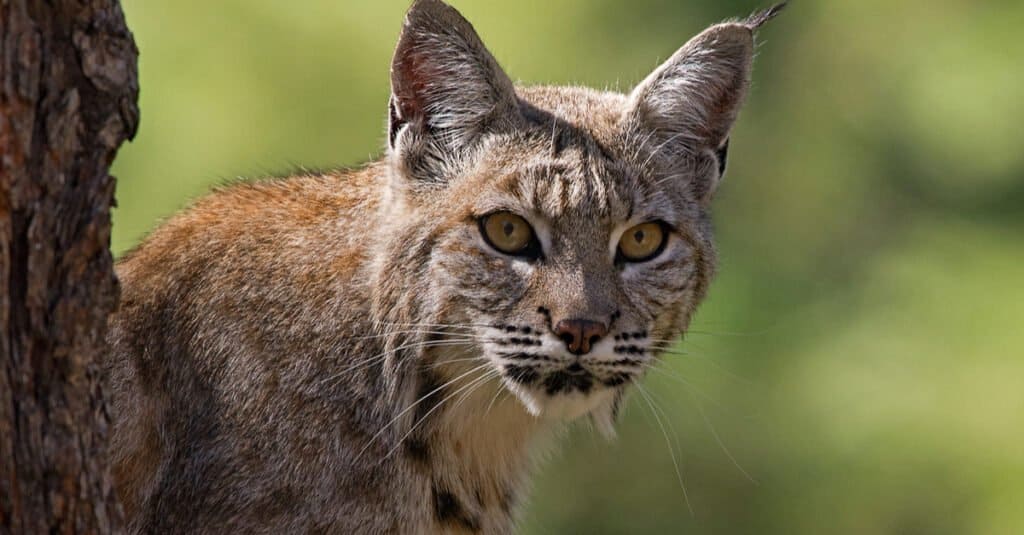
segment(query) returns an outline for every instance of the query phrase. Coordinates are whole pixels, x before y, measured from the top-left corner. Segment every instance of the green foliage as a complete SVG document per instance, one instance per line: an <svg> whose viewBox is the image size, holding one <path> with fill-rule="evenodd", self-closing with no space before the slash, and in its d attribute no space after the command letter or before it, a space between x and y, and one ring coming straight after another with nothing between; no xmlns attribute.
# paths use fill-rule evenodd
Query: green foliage
<svg viewBox="0 0 1024 535"><path fill-rule="evenodd" d="M656 418L639 391L633 395L618 441L609 445L581 426L541 475L526 517L527 533L1024 533L1024 156L1020 134L1024 111L1024 72L1020 67L1024 3L1008 2L831 1L798 3L764 29L752 96L733 136L729 174L716 204L722 271L688 338L643 387L661 407ZM124 8L141 50L142 124L138 139L122 150L114 168L119 184L113 248L121 254L160 220L224 179L285 173L298 166L351 165L374 157L382 144L390 56L406 1L309 0L292 4L267 0L164 2L125 0ZM753 1L586 0L497 2L464 0L452 2L471 19L509 73L527 83L571 83L627 89L706 24L765 6ZM675 473L670 448L679 462L692 514Z"/></svg>

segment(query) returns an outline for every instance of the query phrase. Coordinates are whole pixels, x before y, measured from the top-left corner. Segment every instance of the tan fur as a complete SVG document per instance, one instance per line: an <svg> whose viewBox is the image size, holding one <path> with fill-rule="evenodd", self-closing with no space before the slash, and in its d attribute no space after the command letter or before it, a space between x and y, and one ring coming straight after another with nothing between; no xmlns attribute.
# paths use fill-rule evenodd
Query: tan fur
<svg viewBox="0 0 1024 535"><path fill-rule="evenodd" d="M707 206L724 164L724 146L749 82L753 30L768 16L714 26L690 42L630 95L562 87L514 88L462 16L438 0L419 0L410 10L393 66L388 155L362 169L239 184L221 189L166 222L117 265L125 292L111 331L112 353L106 364L114 423L112 461L132 532L274 533L511 532L536 454L571 420L587 415L609 435L624 392L684 329L706 292L716 264ZM497 210L513 211L533 225L543 255L533 260L502 254L487 245L476 221ZM672 233L662 254L640 265L617 258L615 244L627 227L660 220ZM602 323L608 331L587 354L573 355L554 330L561 321L580 318Z"/></svg>

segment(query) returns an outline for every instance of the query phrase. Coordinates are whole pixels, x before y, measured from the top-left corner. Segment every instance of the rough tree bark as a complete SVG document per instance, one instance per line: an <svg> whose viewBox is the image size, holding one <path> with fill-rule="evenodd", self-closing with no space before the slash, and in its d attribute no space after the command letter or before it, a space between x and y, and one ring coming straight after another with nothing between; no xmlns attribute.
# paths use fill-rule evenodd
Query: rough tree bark
<svg viewBox="0 0 1024 535"><path fill-rule="evenodd" d="M120 144L135 133L138 116L137 51L117 0L0 0L0 533L107 533L120 531L122 514L104 461L108 419L98 381L98 361L102 356L107 319L117 304L118 289L109 248L114 181L107 171Z"/></svg>

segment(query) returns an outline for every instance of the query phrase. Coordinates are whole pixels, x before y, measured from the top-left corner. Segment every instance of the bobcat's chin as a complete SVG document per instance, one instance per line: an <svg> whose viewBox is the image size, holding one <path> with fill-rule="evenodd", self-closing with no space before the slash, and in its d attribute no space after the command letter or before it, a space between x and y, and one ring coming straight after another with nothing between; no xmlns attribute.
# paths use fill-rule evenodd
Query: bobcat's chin
<svg viewBox="0 0 1024 535"><path fill-rule="evenodd" d="M553 420L570 421L589 414L601 407L614 403L620 389L599 385L584 391L576 389L551 393L544 387L527 386L507 378L504 381L507 388L512 391L529 413L536 417Z"/></svg>

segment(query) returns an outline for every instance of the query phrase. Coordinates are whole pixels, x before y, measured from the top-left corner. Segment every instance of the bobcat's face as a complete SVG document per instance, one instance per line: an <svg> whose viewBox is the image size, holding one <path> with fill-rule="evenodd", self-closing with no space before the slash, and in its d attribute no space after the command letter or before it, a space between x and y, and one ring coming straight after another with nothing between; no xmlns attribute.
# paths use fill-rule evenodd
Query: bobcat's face
<svg viewBox="0 0 1024 535"><path fill-rule="evenodd" d="M429 219L444 221L429 263L430 295L442 304L440 323L465 324L504 384L535 414L572 418L613 402L624 387L641 377L657 356L681 333L701 296L711 274L713 253L701 210L680 177L667 177L641 168L622 155L625 144L603 146L584 131L548 123L512 136L496 136L488 141L462 175L451 179L439 211ZM602 114L622 103L620 98L599 96L576 100ZM551 135L562 136L562 146L552 147ZM656 184L667 179L675 183L669 186Z"/></svg>
<svg viewBox="0 0 1024 535"><path fill-rule="evenodd" d="M571 418L585 413L613 415L622 389L637 379L685 329L713 274L715 258L710 232L709 203L724 170L728 135L749 84L754 29L763 19L716 25L692 40L628 94L555 87L516 89L464 18L437 0L418 0L410 11L394 58L388 132L392 195L386 204L394 223L387 261L377 274L392 292L380 302L401 309L416 324L450 329L449 338L473 345L470 367L487 368L535 414Z"/></svg>

